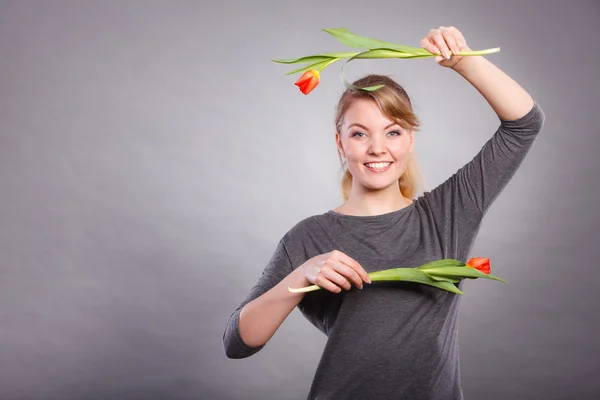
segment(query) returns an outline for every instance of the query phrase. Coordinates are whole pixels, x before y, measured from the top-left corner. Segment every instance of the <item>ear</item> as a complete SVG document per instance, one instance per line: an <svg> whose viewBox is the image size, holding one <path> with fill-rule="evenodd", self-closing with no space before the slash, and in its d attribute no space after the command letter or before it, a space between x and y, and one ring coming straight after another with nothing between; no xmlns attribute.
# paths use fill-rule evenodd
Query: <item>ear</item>
<svg viewBox="0 0 600 400"><path fill-rule="evenodd" d="M345 153L343 149L342 141L341 140L341 136L338 131L335 135L336 144L339 153L341 157L345 157Z"/></svg>
<svg viewBox="0 0 600 400"><path fill-rule="evenodd" d="M414 149L414 131L412 130L410 131L409 132L410 139L411 141L409 149L409 152L412 153Z"/></svg>

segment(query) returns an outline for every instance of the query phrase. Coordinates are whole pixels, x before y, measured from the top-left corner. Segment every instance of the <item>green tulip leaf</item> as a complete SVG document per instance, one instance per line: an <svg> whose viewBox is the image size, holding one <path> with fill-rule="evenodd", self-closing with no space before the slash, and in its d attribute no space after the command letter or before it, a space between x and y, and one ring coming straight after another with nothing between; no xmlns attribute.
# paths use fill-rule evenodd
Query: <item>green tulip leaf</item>
<svg viewBox="0 0 600 400"><path fill-rule="evenodd" d="M385 85L381 84L383 85L378 85L374 86L364 87L360 88L360 90L367 91L375 91L385 86Z"/></svg>
<svg viewBox="0 0 600 400"><path fill-rule="evenodd" d="M303 57L292 59L276 59L271 61L279 63L289 64L300 63L310 63L324 61L334 58L338 58L341 59L350 57L356 54L356 52L337 52L335 53L326 53Z"/></svg>
<svg viewBox="0 0 600 400"><path fill-rule="evenodd" d="M408 53L404 53L393 49L380 48L360 53L354 52L344 52L326 53L292 59L275 59L270 61L284 64L307 63L315 63L330 60L334 58L339 59L352 58L350 57L357 56L356 58L369 58L373 59L384 58L421 58L432 57L432 54L424 55L416 55Z"/></svg>
<svg viewBox="0 0 600 400"><path fill-rule="evenodd" d="M465 294L457 288L454 284L447 280L435 280L425 273L415 268L394 268L375 272L368 274L372 282L381 281L407 281L429 285L458 294Z"/></svg>
<svg viewBox="0 0 600 400"><path fill-rule="evenodd" d="M339 60L336 58L330 58L322 61L317 62L294 70L287 73L284 75L289 75L303 72L314 69L320 71L327 66L332 63Z"/></svg>
<svg viewBox="0 0 600 400"><path fill-rule="evenodd" d="M352 90L375 91L385 86L386 85L381 85L366 87L359 87L352 84L347 80L345 73L345 66L351 61L355 59L364 59L401 58L419 58L434 57L429 52L428 55L417 55L404 53L394 49L386 48L377 48L358 53L357 53L346 61L342 67L341 74L341 79L345 87Z"/></svg>
<svg viewBox="0 0 600 400"><path fill-rule="evenodd" d="M402 52L394 49L386 48L375 48L360 53L356 53L350 58L372 59L395 58L419 58L434 57L430 54L426 55L417 55L409 53Z"/></svg>
<svg viewBox="0 0 600 400"><path fill-rule="evenodd" d="M432 268L441 267L464 267L465 263L455 259L439 259L441 260L437 260L430 262L418 267L418 269Z"/></svg>
<svg viewBox="0 0 600 400"><path fill-rule="evenodd" d="M450 292L462 295L466 294L460 290L454 283L450 282L437 282L436 284L430 283L428 285L433 286Z"/></svg>
<svg viewBox="0 0 600 400"><path fill-rule="evenodd" d="M326 32L330 34L343 44L353 48L369 49L382 48L387 48L396 50L407 53L432 56L430 52L423 48L407 46L378 40L365 37L355 34L345 28L337 28L335 29L322 29Z"/></svg>
<svg viewBox="0 0 600 400"><path fill-rule="evenodd" d="M457 283L461 281L461 279L455 278L444 277L440 276L427 274L430 278L436 281L444 281L453 283Z"/></svg>
<svg viewBox="0 0 600 400"><path fill-rule="evenodd" d="M345 73L345 68L348 63L354 59L358 58L362 55L368 55L381 49L376 50L369 50L361 53L357 53L357 54L346 61L342 67L341 72L341 78L342 82L347 89L358 90L373 91L385 86L386 85L380 85L362 88L354 85L349 82L346 78Z"/></svg>
<svg viewBox="0 0 600 400"><path fill-rule="evenodd" d="M438 277L461 278L468 278L472 279L479 278L489 279L503 282L508 284L508 282L492 275L484 273L476 269L468 267L437 267L433 268L421 268L421 270L431 276L434 275Z"/></svg>

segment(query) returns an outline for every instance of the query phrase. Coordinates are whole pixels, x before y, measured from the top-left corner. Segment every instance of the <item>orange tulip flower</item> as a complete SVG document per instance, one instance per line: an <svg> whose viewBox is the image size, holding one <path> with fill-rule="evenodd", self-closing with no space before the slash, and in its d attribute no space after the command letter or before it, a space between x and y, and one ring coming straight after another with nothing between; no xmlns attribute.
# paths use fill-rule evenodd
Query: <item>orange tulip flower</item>
<svg viewBox="0 0 600 400"><path fill-rule="evenodd" d="M486 274L490 274L491 270L490 264L490 260L489 258L481 257L475 257L477 258L472 258L467 262L466 267L468 267L476 269Z"/></svg>
<svg viewBox="0 0 600 400"><path fill-rule="evenodd" d="M299 87L300 91L306 95L312 91L320 82L320 73L316 70L308 70L294 83Z"/></svg>

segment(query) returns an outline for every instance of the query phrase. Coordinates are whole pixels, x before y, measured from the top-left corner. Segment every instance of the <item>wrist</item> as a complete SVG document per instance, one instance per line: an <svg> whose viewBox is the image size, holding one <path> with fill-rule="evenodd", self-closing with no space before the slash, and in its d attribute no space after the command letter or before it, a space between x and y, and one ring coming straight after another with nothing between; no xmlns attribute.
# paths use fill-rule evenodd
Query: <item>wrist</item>
<svg viewBox="0 0 600 400"><path fill-rule="evenodd" d="M302 268L303 267L298 267L294 269L294 270L289 276L289 286L292 287L303 287L312 285L312 284L306 277Z"/></svg>
<svg viewBox="0 0 600 400"><path fill-rule="evenodd" d="M452 67L453 70L463 76L468 75L471 71L479 66L484 59L484 56L463 56L457 64Z"/></svg>

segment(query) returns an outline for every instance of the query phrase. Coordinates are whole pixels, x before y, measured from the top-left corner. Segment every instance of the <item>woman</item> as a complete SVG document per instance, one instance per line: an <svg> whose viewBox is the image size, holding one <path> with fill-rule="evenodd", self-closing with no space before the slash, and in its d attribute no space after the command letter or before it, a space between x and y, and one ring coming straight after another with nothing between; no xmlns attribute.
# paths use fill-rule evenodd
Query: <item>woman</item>
<svg viewBox="0 0 600 400"><path fill-rule="evenodd" d="M420 45L435 55L436 62L459 73L480 92L499 118L499 127L474 158L432 191L413 199L418 182L413 152L414 134L419 124L407 95L400 86L387 77L372 75L355 82L356 86L386 85L375 92L346 90L340 101L336 123L336 140L339 153L347 170L342 183L345 202L335 209L303 220L284 235L255 287L230 317L224 335L225 352L229 358L247 357L261 350L296 305L308 320L329 337L316 372L308 398L321 400L330 399L462 399L459 364L457 321L460 296L432 287L409 282L378 282L369 284L368 273L388 268L418 266L437 259L450 258L466 261L484 215L515 173L534 142L544 123L544 114L532 97L512 79L482 56L460 57L460 50L469 50L461 33L453 26L431 30ZM294 294L288 293L288 287L302 287L317 284L326 290Z"/></svg>

